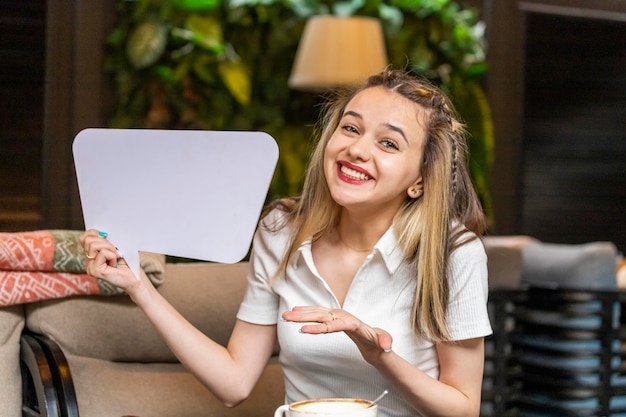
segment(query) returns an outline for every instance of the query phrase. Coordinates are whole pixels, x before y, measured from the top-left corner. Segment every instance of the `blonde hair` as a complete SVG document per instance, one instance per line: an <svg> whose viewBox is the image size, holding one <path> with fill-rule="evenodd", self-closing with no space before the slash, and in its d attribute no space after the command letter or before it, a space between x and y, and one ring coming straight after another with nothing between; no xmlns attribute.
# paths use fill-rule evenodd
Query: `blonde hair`
<svg viewBox="0 0 626 417"><path fill-rule="evenodd" d="M406 260L416 275L416 292L410 319L417 334L428 337L434 341L449 340L446 317L449 298L449 286L447 272L449 255L453 250L467 241L460 238L468 230L479 236L485 231L484 213L472 184L467 166L466 130L455 114L452 104L445 94L426 80L419 79L403 71L388 69L371 77L361 86L350 90L338 91L333 100L327 102L318 126L319 139L310 159L301 196L295 198L278 200L268 206L266 213L277 207L286 213L284 220L294 227L291 243L283 257L277 274L284 270L289 259L303 242L311 237L313 241L336 227L339 217L340 207L332 198L324 176L324 149L338 125L349 100L366 88L381 87L394 92L418 104L425 111L426 137L422 164L423 196L415 200L408 196L393 219L393 228Z"/></svg>

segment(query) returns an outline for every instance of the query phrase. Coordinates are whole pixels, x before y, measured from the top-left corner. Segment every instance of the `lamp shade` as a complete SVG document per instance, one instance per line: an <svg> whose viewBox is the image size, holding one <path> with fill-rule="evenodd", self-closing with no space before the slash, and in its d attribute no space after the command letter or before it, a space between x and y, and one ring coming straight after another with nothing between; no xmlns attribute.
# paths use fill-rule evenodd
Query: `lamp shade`
<svg viewBox="0 0 626 417"><path fill-rule="evenodd" d="M305 25L288 83L291 88L303 90L318 90L354 84L364 81L367 77L384 69L387 65L386 49L381 25L378 19L367 17L342 17L326 15L318 15L310 18Z"/></svg>

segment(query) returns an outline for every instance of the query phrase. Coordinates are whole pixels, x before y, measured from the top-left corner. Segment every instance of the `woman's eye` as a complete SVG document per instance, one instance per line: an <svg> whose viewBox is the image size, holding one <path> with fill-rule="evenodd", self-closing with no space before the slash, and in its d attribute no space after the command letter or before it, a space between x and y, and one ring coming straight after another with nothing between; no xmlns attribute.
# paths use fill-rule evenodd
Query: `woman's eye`
<svg viewBox="0 0 626 417"><path fill-rule="evenodd" d="M346 131L350 133L357 134L358 134L358 131L354 126L350 125L345 125L341 128Z"/></svg>
<svg viewBox="0 0 626 417"><path fill-rule="evenodd" d="M381 142L382 145L386 148L398 150L399 149L396 143L388 139L383 139Z"/></svg>

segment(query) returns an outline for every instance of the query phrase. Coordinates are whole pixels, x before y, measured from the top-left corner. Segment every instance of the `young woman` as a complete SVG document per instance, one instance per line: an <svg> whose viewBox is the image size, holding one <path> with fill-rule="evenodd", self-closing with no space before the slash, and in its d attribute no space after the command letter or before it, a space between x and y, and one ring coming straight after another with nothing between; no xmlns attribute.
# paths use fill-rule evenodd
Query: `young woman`
<svg viewBox="0 0 626 417"><path fill-rule="evenodd" d="M247 397L261 374L278 336L281 364L285 374L286 402L325 397L376 398L385 388L390 392L380 403L379 416L478 416L484 363L483 337L491 333L487 312L487 277L486 256L479 237L484 231L484 217L466 166L465 128L457 119L450 101L437 88L402 71L385 70L348 94L340 95L328 106L321 122L321 135L309 165L302 194L296 198L277 200L264 212L253 242L247 292L238 313L236 324L226 349L192 327L145 279L137 281L110 242L91 229L82 236L89 273L123 288L148 316L180 361L225 404L233 407Z"/></svg>

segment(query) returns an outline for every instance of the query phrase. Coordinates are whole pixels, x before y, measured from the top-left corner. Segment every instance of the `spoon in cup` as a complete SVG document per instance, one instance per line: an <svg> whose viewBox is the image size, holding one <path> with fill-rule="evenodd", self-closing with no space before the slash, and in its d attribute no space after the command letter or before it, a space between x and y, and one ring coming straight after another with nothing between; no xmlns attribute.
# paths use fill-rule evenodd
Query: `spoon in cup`
<svg viewBox="0 0 626 417"><path fill-rule="evenodd" d="M371 404L366 408L370 408L372 407L380 401L384 396L388 394L388 390L384 390L376 399L371 402Z"/></svg>

